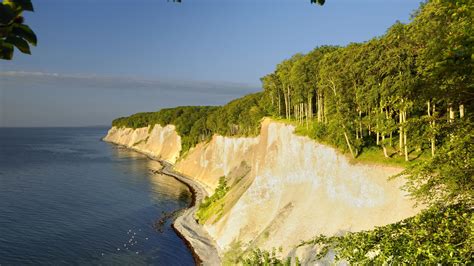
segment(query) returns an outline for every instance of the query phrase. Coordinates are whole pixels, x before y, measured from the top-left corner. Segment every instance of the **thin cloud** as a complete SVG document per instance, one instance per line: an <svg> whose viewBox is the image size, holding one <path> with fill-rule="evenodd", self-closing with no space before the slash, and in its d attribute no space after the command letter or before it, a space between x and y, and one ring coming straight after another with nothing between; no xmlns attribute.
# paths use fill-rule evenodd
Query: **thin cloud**
<svg viewBox="0 0 474 266"><path fill-rule="evenodd" d="M65 89L74 89L89 88L119 90L150 90L166 92L185 93L191 93L227 95L241 95L258 91L258 86L242 83L215 81L170 80L164 79L157 80L132 77L119 77L107 76L85 75L78 74L72 75L55 73L39 72L11 71L0 72L0 89L30 88L40 88L44 86L50 86L59 87Z"/></svg>

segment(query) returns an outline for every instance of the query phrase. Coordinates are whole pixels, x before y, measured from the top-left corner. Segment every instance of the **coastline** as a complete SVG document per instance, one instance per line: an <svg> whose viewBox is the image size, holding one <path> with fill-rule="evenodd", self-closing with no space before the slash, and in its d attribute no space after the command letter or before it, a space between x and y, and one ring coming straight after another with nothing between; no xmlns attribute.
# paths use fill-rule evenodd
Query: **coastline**
<svg viewBox="0 0 474 266"><path fill-rule="evenodd" d="M187 186L192 194L192 200L189 206L181 215L176 218L172 224L172 228L177 234L183 240L190 250L195 260L196 265L221 265L221 257L217 246L215 242L198 222L194 217L194 215L198 208L197 204L203 200L208 194L202 185L188 177L176 172L172 169L173 165L166 161L152 156L137 149L132 148L113 142L108 141L102 138L102 141L114 144L134 151L143 154L152 160L157 161L162 165L162 169L152 171L170 176Z"/></svg>

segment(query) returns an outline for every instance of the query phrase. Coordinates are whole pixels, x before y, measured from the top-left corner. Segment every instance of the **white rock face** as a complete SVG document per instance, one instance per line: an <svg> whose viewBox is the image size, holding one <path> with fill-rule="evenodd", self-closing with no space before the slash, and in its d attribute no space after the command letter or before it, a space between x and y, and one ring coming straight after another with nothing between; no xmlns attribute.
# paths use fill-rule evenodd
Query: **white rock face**
<svg viewBox="0 0 474 266"><path fill-rule="evenodd" d="M175 169L180 172L195 179L204 186L209 194L213 193L218 184L218 181L221 176L227 176L231 170L239 166L242 161L253 160L249 157L260 138L234 138L215 135L209 143L201 143L194 148L183 158L176 163Z"/></svg>
<svg viewBox="0 0 474 266"><path fill-rule="evenodd" d="M308 138L294 135L294 127L266 119L262 123L261 134L255 138L237 138L214 136L210 142L199 144L176 162L175 169L197 180L211 193L217 186L219 177L226 175L245 161L252 169L246 177L253 180L250 185L228 212L214 224L206 224L205 228L216 241L222 251L228 249L231 243L240 241L244 248L249 246L269 249L283 247L283 256L297 254L303 261L315 251L309 249L305 251L293 249L303 240L308 240L319 234L332 235L348 231L360 231L395 222L416 214L418 210L413 208L413 203L399 188L404 184L402 179L387 181L389 176L399 173L403 169L375 165L351 164L346 157L330 147L319 144ZM107 136L106 140L137 149L172 162L176 161L181 146L179 137L172 126L160 127L156 126L148 136L146 128L134 130L112 128ZM134 146L139 141L143 141Z"/></svg>
<svg viewBox="0 0 474 266"><path fill-rule="evenodd" d="M132 149L142 152L152 157L164 160L174 164L179 156L181 149L181 137L176 133L174 125L168 125L164 127L156 124L150 132L150 127L136 128L138 129L112 127L104 138L104 141L106 141L125 146Z"/></svg>

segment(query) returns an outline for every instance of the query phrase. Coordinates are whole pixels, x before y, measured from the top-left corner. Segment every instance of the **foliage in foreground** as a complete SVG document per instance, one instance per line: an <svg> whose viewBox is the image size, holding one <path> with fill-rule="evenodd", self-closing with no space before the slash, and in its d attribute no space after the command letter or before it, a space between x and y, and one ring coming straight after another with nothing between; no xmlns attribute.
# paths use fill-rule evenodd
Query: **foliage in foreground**
<svg viewBox="0 0 474 266"><path fill-rule="evenodd" d="M350 263L360 263L364 264L371 263L379 264L388 263L401 264L414 262L432 264L439 263L443 264L472 263L474 247L474 216L472 208L464 204L458 204L445 207L433 207L423 211L418 215L390 225L378 227L374 230L351 233L341 236L328 237L320 235L310 242L305 242L300 245L319 245L323 248L317 256L317 260L323 258L329 250L334 250L336 254L336 260L344 260Z"/></svg>
<svg viewBox="0 0 474 266"><path fill-rule="evenodd" d="M15 47L24 54L31 54L30 45L36 46L37 42L37 38L35 34L28 25L24 24L24 18L22 15L23 11L33 11L33 6L30 0L3 0L0 4L0 59L10 60L13 58L14 48Z"/></svg>

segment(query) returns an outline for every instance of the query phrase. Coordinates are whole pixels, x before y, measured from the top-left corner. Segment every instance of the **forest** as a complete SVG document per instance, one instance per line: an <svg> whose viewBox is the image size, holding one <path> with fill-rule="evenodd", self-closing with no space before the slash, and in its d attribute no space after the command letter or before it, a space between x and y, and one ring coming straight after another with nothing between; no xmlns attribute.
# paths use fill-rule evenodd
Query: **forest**
<svg viewBox="0 0 474 266"><path fill-rule="evenodd" d="M474 242L473 230L474 166L474 122L472 113L474 109L473 60L474 27L472 22L474 5L472 0L425 1L413 14L410 22L405 24L397 22L387 30L385 34L362 43L352 43L345 46L320 46L306 54L298 53L276 65L275 70L261 78L263 92L249 95L233 101L222 107L179 107L152 113L143 113L114 120L113 126L139 127L156 124L174 124L182 137L184 152L201 141L209 140L213 133L228 136L246 136L258 134L261 118L270 116L296 125L298 133L336 147L355 159L370 154L387 162L398 159L406 162L406 169L399 176L404 175L408 181L405 188L418 202L428 207L426 211L412 219L371 231L330 238L318 237L313 242L339 251L340 258L353 262L386 261L405 263L416 261L454 263L472 262ZM367 252L379 246L379 253L369 260L362 252L356 256L350 251L363 246ZM258 264L270 254L259 251L245 261Z"/></svg>

